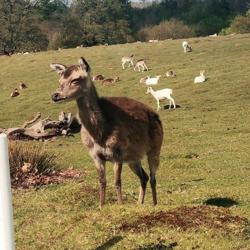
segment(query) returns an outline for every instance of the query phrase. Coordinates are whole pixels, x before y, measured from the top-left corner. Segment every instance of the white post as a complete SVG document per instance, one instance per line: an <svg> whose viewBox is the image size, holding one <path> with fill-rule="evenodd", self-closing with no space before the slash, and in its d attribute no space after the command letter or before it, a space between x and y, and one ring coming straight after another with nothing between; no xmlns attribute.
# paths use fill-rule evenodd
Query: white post
<svg viewBox="0 0 250 250"><path fill-rule="evenodd" d="M14 243L14 234L13 219L12 198L11 194L10 173L9 163L8 150L8 142L7 137L3 132L0 136L0 250L15 250Z"/></svg>

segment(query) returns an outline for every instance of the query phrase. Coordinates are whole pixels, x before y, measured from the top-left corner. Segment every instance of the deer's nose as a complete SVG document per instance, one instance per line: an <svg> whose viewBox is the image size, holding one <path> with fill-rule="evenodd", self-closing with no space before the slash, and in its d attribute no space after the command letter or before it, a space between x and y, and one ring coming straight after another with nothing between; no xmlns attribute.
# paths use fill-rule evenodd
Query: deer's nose
<svg viewBox="0 0 250 250"><path fill-rule="evenodd" d="M52 98L53 101L57 101L59 97L59 93L55 93L57 92L53 93L51 98Z"/></svg>

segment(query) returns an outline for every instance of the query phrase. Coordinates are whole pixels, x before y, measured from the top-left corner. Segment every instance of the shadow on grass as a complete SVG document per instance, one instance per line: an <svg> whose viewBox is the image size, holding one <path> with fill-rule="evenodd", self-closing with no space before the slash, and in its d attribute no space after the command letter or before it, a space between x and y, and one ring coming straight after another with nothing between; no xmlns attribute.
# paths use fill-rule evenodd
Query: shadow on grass
<svg viewBox="0 0 250 250"><path fill-rule="evenodd" d="M109 249L115 245L116 244L124 238L121 236L115 236L113 237L106 242L102 245L96 248L95 250L104 250Z"/></svg>
<svg viewBox="0 0 250 250"><path fill-rule="evenodd" d="M215 198L211 198L205 201L204 204L208 205L212 205L215 206L228 208L235 205L238 205L238 202L230 198L225 198L217 197Z"/></svg>
<svg viewBox="0 0 250 250"><path fill-rule="evenodd" d="M172 242L174 243L171 243L167 245L163 244L164 243L152 244L144 245L140 246L137 248L135 249L138 250L171 250L178 245L177 242Z"/></svg>
<svg viewBox="0 0 250 250"><path fill-rule="evenodd" d="M166 109L169 109L169 105L165 105L164 107L164 111ZM176 108L181 108L181 106L177 104L176 103ZM171 105L171 109L173 109L173 107L175 106Z"/></svg>

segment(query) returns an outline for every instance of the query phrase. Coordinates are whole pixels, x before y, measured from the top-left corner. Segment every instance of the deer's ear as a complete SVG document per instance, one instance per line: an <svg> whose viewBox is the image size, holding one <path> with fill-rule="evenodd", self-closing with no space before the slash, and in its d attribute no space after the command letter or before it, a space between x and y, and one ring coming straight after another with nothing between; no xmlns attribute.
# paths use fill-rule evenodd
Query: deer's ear
<svg viewBox="0 0 250 250"><path fill-rule="evenodd" d="M91 72L91 69L87 61L82 57L79 59L79 64L83 70L84 70L89 73Z"/></svg>
<svg viewBox="0 0 250 250"><path fill-rule="evenodd" d="M52 63L51 62L50 67L54 70L59 74L61 75L66 69L66 66L61 64L56 63Z"/></svg>

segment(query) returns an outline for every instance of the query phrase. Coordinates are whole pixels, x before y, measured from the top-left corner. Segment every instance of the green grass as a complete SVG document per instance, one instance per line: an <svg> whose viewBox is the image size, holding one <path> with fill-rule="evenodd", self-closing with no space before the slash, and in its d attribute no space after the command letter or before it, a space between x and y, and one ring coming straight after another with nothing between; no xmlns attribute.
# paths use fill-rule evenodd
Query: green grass
<svg viewBox="0 0 250 250"><path fill-rule="evenodd" d="M135 205L140 182L125 165L122 177L124 198L124 205L117 205L113 183L113 174L111 163L107 167L108 188L107 193L107 205L99 211L97 193L98 185L96 171L86 150L82 145L79 134L74 137L59 138L54 142L46 142L46 149L59 155L58 164L63 168L72 167L81 169L86 173L80 181L45 187L38 190L14 190L14 211L16 238L16 248L20 250L43 249L94 249L106 243L111 245L105 249L137 249L141 246L156 244L162 240L168 245L177 241L176 249L250 249L250 228L244 228L239 232L233 230L229 232L207 228L190 229L185 231L165 225L158 225L142 232L119 231L118 226L125 221L134 221L137 217L161 210L165 211L183 206L194 206L202 204L208 199L216 197L231 198L239 204L228 208L232 214L250 219L250 92L249 81L250 35L238 35L213 38L198 38L190 39L193 49L192 53L184 54L181 45L182 40L164 41L154 44L142 43L51 51L25 55L15 55L11 57L0 57L0 127L15 127L30 119L39 111L44 116L57 117L61 110L76 113L75 102L57 105L52 103L51 95L58 85L58 76L49 70L49 63L58 62L68 65L75 64L80 56L84 56L89 62L92 68L93 74L103 74L107 77L119 76L123 80L112 87L107 87L96 84L100 95L109 96L129 96L145 103L155 109L156 101L149 95L145 95L145 88L139 83L139 79L148 74L153 75L164 74L168 70L176 70L177 77L173 79L162 77L158 89L166 87L172 88L175 102L182 107L172 111L163 110L159 112L164 128L164 140L161 156L161 163L158 173L158 193L159 205L153 208L149 186L144 206ZM130 69L122 70L120 61L122 56L134 53L137 58L145 58L151 71L143 73L134 72ZM8 96L20 81L26 82L29 88L22 91L19 97L12 99ZM195 85L192 80L204 68L209 79L205 84Z"/></svg>

